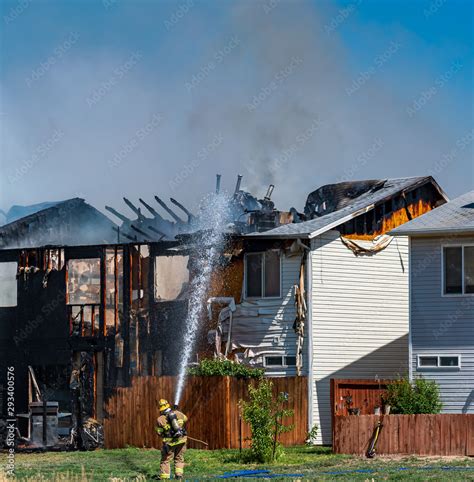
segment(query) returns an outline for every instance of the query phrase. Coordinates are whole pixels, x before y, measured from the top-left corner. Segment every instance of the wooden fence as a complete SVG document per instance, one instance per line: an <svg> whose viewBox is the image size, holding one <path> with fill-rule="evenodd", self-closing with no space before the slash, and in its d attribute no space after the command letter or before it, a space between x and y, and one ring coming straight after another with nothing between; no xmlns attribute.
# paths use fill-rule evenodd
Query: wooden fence
<svg viewBox="0 0 474 482"><path fill-rule="evenodd" d="M188 377L179 408L189 417L188 432L190 436L209 442L209 449L230 448L248 447L250 432L249 427L240 419L238 403L240 399L248 399L248 383L256 383L229 377ZM119 448L129 446L157 448L161 446L160 438L155 434L154 428L158 412L158 399L165 398L172 402L176 387L176 377L138 377L133 379L131 387L116 389L116 393L108 400L105 409L107 415L104 421L105 442L106 448ZM285 392L289 393L289 408L294 409L294 416L287 419L286 424L294 424L294 429L290 432L281 435L281 442L285 445L296 445L304 443L308 427L307 377L286 377L284 378L272 378L274 393ZM190 442L189 447L204 448L200 445Z"/></svg>
<svg viewBox="0 0 474 482"><path fill-rule="evenodd" d="M377 454L452 455L474 456L474 414L452 414L423 415L390 415L382 417L382 427L376 448ZM334 420L333 452L343 454L365 454L377 423L380 417L375 415L349 416L336 416Z"/></svg>

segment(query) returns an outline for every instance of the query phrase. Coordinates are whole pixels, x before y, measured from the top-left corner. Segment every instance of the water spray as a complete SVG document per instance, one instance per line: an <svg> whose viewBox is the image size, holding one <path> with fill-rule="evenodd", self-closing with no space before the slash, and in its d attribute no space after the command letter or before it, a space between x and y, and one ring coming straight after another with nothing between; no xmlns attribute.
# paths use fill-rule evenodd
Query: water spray
<svg viewBox="0 0 474 482"><path fill-rule="evenodd" d="M219 261L224 242L224 234L229 218L229 198L223 194L215 194L205 199L202 205L199 226L198 240L196 244L198 248L193 259L195 263L194 267L195 275L191 281L190 292L186 322L186 331L184 337L184 346L180 365L174 404L179 405L185 381L187 368L195 347L195 341L200 322L205 306L205 299L213 270Z"/></svg>

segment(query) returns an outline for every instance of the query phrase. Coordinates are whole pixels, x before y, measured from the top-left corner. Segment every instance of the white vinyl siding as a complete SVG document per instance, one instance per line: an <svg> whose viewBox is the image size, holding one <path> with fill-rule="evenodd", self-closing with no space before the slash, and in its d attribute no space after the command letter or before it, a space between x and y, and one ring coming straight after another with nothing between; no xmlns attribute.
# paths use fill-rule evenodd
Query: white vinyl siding
<svg viewBox="0 0 474 482"><path fill-rule="evenodd" d="M312 349L313 355L312 406L311 423L320 426L317 443L330 444L332 440L330 396L330 378L364 378L375 379L394 378L408 371L409 282L408 271L408 241L406 237L395 238L387 248L378 253L368 256L357 256L341 242L338 231L331 231L313 239L311 243L312 277Z"/></svg>

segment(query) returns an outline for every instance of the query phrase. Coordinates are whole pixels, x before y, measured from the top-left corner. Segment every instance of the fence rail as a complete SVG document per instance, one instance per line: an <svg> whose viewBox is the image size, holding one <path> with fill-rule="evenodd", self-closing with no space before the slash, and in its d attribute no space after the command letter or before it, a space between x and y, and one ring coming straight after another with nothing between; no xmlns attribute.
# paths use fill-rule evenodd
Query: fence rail
<svg viewBox="0 0 474 482"><path fill-rule="evenodd" d="M377 453L382 454L450 455L474 455L474 414L443 414L433 415L422 414L418 415L390 415L382 417L382 427L377 444ZM365 415L353 416L335 416L334 424L333 452L341 454L355 454L362 455L366 453L371 438L376 425L380 417L375 415Z"/></svg>
<svg viewBox="0 0 474 482"><path fill-rule="evenodd" d="M248 388L250 381L228 377L189 377L186 382L180 408L189 418L188 433L195 438L208 442L211 449L248 447L250 432L248 425L241 420L238 405L239 399L248 399ZM176 386L176 377L138 377L133 379L131 387L118 388L115 393L108 401L105 408L107 416L104 421L105 443L107 448L119 448L129 446L156 448L161 446L160 438L155 434L154 428L158 412L158 402L159 398L173 399ZM307 377L286 377L284 378L272 378L274 393L285 392L289 393L289 407L294 409L294 416L287 419L286 424L294 424L294 429L290 432L282 434L280 440L285 446L303 444L307 434L308 418ZM202 448L202 446L189 442L190 447Z"/></svg>

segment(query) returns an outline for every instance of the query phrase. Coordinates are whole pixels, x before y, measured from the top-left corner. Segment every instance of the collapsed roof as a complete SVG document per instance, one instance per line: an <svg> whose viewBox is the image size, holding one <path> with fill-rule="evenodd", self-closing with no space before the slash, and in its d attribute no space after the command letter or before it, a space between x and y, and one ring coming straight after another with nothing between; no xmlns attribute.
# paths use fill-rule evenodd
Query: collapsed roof
<svg viewBox="0 0 474 482"><path fill-rule="evenodd" d="M141 198L139 198L140 207L125 197L122 199L135 216L130 217L109 206L104 208L123 222L120 227L115 229L119 237L126 241L143 242L151 241L172 240L180 235L193 233L200 230L200 224L199 213L193 214L182 204L170 197L171 206L167 204L158 196L154 196L155 207ZM274 186L270 185L264 197L259 199L252 194L241 189L242 176L238 175L234 192L229 201L231 218L229 232L237 234L265 231L290 222L295 222L302 217L294 208L288 212L277 211L271 198ZM216 177L216 192L220 192L220 175ZM165 213L172 219L165 219ZM160 214L160 207L164 214Z"/></svg>
<svg viewBox="0 0 474 482"><path fill-rule="evenodd" d="M116 236L113 230L114 224L103 214L80 198L75 198L64 201L24 207L29 214L0 227L0 249L37 247L49 245L85 245L108 244L116 242Z"/></svg>
<svg viewBox="0 0 474 482"><path fill-rule="evenodd" d="M445 202L447 198L432 176L377 180L355 181L324 185L308 195L303 214L292 208L288 211L277 211L271 197L274 186L270 185L264 197L259 199L252 194L241 189L242 176L238 176L233 195L229 198L231 221L227 227L229 233L240 235L279 238L313 237L327 230L346 224L344 234L385 232ZM42 247L47 245L66 246L153 242L165 240L174 240L181 235L194 233L201 229L200 213L193 213L177 200L170 198L171 206L155 195L155 206L141 198L137 204L123 197L125 203L133 214L128 216L109 206L104 207L122 223L116 224L82 199L76 198L56 203L46 203L25 208L30 214L0 227L0 248ZM397 219L397 225L379 223L397 210L406 210L406 217ZM365 216L362 229L346 226L351 220ZM410 210L417 201L428 203L420 210ZM220 192L220 175L216 176L216 192ZM409 201L407 195L417 192ZM366 213L374 212L371 220ZM383 205L383 209L374 209Z"/></svg>
<svg viewBox="0 0 474 482"><path fill-rule="evenodd" d="M430 187L437 193L440 204L446 202L447 196L431 176L414 177L379 180L357 181L326 185L309 194L304 211L307 221L289 224L261 233L253 233L248 236L259 236L271 238L312 238L324 232L337 227L348 221L373 209L378 205L390 200L397 195L401 195L402 200L406 200L406 194L424 186Z"/></svg>

